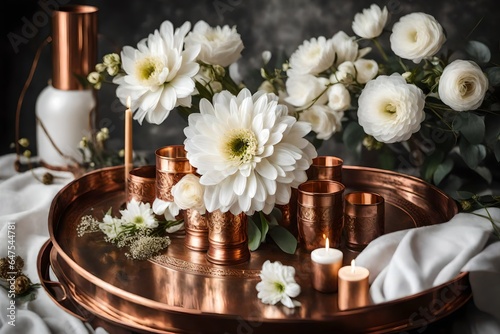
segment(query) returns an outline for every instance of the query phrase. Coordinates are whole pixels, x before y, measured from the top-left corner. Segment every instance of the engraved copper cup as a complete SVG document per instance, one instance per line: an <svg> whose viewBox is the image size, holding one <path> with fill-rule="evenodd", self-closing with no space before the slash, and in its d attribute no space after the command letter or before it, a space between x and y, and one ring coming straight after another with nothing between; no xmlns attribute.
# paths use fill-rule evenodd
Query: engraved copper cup
<svg viewBox="0 0 500 334"><path fill-rule="evenodd" d="M207 220L205 216L200 214L199 211L192 209L184 210L184 226L185 232L184 245L189 249L196 251L207 251L209 247L208 234L208 227Z"/></svg>
<svg viewBox="0 0 500 334"><path fill-rule="evenodd" d="M154 201L155 197L156 168L154 165L153 165L145 165L131 170L128 175L127 198L127 203L134 199L139 202L149 203L152 205Z"/></svg>
<svg viewBox="0 0 500 334"><path fill-rule="evenodd" d="M376 193L359 191L346 194L345 199L345 214L344 221L345 223L344 230L346 241L346 245L350 248L357 250L362 250L374 239L384 234L385 216L385 201L383 197Z"/></svg>
<svg viewBox="0 0 500 334"><path fill-rule="evenodd" d="M344 202L343 195L346 187L340 182L328 180L310 180L298 186L297 211L298 243L300 247L309 252L320 247L325 247L325 237L328 237L331 246L335 248L339 248L341 240L343 223L343 208Z"/></svg>
<svg viewBox="0 0 500 334"><path fill-rule="evenodd" d="M307 171L308 180L330 180L340 182L342 182L342 175L343 159L333 156L319 156L314 158L312 164Z"/></svg>
<svg viewBox="0 0 500 334"><path fill-rule="evenodd" d="M242 213L235 215L230 212L221 212L219 209L214 211L206 213L208 228L208 239L209 245L207 253L207 258L209 262L221 265L233 265L243 263L250 259L250 251L248 247L248 241L247 228L248 222L246 214Z"/></svg>

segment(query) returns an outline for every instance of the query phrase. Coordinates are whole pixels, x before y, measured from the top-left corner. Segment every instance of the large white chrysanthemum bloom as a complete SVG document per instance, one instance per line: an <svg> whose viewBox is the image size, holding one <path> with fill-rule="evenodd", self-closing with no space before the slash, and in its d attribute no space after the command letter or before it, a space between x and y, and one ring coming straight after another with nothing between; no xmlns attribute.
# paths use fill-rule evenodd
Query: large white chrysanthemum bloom
<svg viewBox="0 0 500 334"><path fill-rule="evenodd" d="M416 12L401 17L399 21L394 24L390 38L391 50L398 56L405 59L411 60L415 63L419 63L422 59L434 56L440 49L446 40L446 38L442 27L433 16L420 12Z"/></svg>
<svg viewBox="0 0 500 334"><path fill-rule="evenodd" d="M462 60L458 59L447 65L444 70L440 78L438 91L440 99L448 106L457 111L475 110L481 105L488 89L488 79L480 67L474 61Z"/></svg>
<svg viewBox="0 0 500 334"><path fill-rule="evenodd" d="M179 28L175 32L171 22L166 21L161 24L160 29L139 42L136 49L126 45L121 52L122 65L125 75L116 76L112 81L118 85L116 95L124 105L129 95L131 99L131 109L135 111L134 117L140 124L145 118L148 123L160 124L167 118L171 110L180 105L191 107L191 96L195 90L195 86L193 78L199 70L199 64L195 62L200 49L199 45L184 48L184 39L190 28L190 23L186 22Z"/></svg>
<svg viewBox="0 0 500 334"><path fill-rule="evenodd" d="M288 204L292 188L307 180L306 172L317 152L310 142L303 137L311 131L310 124L296 121L294 117L287 115L287 107L278 104L278 96L260 91L252 95L246 87L236 96L226 91L215 94L212 103L204 98L200 103L200 113L189 114L188 125L184 130L186 137L184 144L190 162L201 176L200 181L205 187L204 199L207 211L212 212L218 209L224 212L229 211L234 214L245 213L251 216L255 211L271 212L275 204Z"/></svg>
<svg viewBox="0 0 500 334"><path fill-rule="evenodd" d="M361 13L357 13L352 24L352 28L355 34L363 38L371 39L380 36L386 24L388 17L388 11L386 6L382 9L376 4L372 4L369 8L364 9Z"/></svg>
<svg viewBox="0 0 500 334"><path fill-rule="evenodd" d="M421 89L412 84L408 84L404 78L399 74L394 74L390 76L382 75L368 82L362 92L358 100L358 122L363 128L366 134L371 135L380 142L389 143L404 141L409 139L413 133L419 131L421 122L425 119L425 113L423 109L425 104L425 97Z"/></svg>
<svg viewBox="0 0 500 334"><path fill-rule="evenodd" d="M197 59L205 63L213 65L218 65L226 67L237 61L241 56L241 52L244 47L240 34L237 32L235 27L229 27L229 25L212 27L208 25L205 21L201 20L194 25L193 29L187 36L185 41L186 47L195 46L199 45L201 49Z"/></svg>
<svg viewBox="0 0 500 334"><path fill-rule="evenodd" d="M332 40L322 36L317 38L312 38L309 40L305 40L291 56L289 61L290 69L287 71L289 76L307 74L311 74L316 75L326 70L332 66L335 59L335 52L333 48Z"/></svg>
<svg viewBox="0 0 500 334"><path fill-rule="evenodd" d="M258 298L265 304L275 305L280 302L286 307L291 308L301 306L301 302L291 299L300 295L301 289L295 280L295 267L283 265L280 261L272 262L266 260L263 265L260 275L261 281L256 285L256 289L258 292Z"/></svg>

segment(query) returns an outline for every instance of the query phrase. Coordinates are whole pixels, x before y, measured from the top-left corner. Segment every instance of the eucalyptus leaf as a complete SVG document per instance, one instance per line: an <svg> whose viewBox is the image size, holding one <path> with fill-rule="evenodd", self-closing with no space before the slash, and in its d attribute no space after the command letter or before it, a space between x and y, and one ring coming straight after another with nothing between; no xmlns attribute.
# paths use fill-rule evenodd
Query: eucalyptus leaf
<svg viewBox="0 0 500 334"><path fill-rule="evenodd" d="M282 214L281 210L275 207L267 217L268 223L270 228L279 225L278 221L282 221Z"/></svg>
<svg viewBox="0 0 500 334"><path fill-rule="evenodd" d="M475 60L480 63L487 63L490 61L491 57L491 53L488 47L484 44L478 41L469 41L466 46L466 52Z"/></svg>
<svg viewBox="0 0 500 334"><path fill-rule="evenodd" d="M343 132L342 139L347 149L351 151L358 151L361 146L363 140L366 135L362 127L356 122L350 122L346 127Z"/></svg>
<svg viewBox="0 0 500 334"><path fill-rule="evenodd" d="M435 185L439 185L444 178L450 173L453 168L454 164L453 160L449 158L447 158L439 165L437 167L433 175L433 180Z"/></svg>
<svg viewBox="0 0 500 334"><path fill-rule="evenodd" d="M429 181L433 179L433 176L438 167L443 161L445 157L444 152L438 150L426 158L424 163L422 167L422 175L425 180Z"/></svg>
<svg viewBox="0 0 500 334"><path fill-rule="evenodd" d="M469 168L474 169L479 165L479 163L483 161L486 156L486 148L482 145L475 145L468 142L465 138L461 138L459 145L460 151L462 158Z"/></svg>
<svg viewBox="0 0 500 334"><path fill-rule="evenodd" d="M471 144L479 144L483 141L485 134L485 128L484 117L468 112L470 113L461 113L461 117L463 121L460 131L467 139Z"/></svg>
<svg viewBox="0 0 500 334"><path fill-rule="evenodd" d="M264 242L269 230L269 224L267 219L263 212L259 212L259 214L261 225L261 242Z"/></svg>
<svg viewBox="0 0 500 334"><path fill-rule="evenodd" d="M488 182L488 184L491 184L492 180L492 174L490 170L486 167L482 166L478 166L475 170L475 172L481 176L482 178Z"/></svg>
<svg viewBox="0 0 500 334"><path fill-rule="evenodd" d="M496 144L495 142L494 151L495 157L498 163L499 161L500 163L500 140L497 140Z"/></svg>
<svg viewBox="0 0 500 334"><path fill-rule="evenodd" d="M498 139L500 136L500 123L497 119L497 115L491 115L485 117L485 123L486 128L485 133L485 142L492 146Z"/></svg>
<svg viewBox="0 0 500 334"><path fill-rule="evenodd" d="M276 226L269 231L269 234L273 240L282 251L289 254L294 254L297 248L297 240L288 230L281 226Z"/></svg>
<svg viewBox="0 0 500 334"><path fill-rule="evenodd" d="M261 243L261 232L259 228L257 226L254 221L251 217L248 217L248 244L250 251L254 251L258 249Z"/></svg>
<svg viewBox="0 0 500 334"><path fill-rule="evenodd" d="M495 86L500 85L500 67L493 67L486 69L486 72L488 79L490 85Z"/></svg>

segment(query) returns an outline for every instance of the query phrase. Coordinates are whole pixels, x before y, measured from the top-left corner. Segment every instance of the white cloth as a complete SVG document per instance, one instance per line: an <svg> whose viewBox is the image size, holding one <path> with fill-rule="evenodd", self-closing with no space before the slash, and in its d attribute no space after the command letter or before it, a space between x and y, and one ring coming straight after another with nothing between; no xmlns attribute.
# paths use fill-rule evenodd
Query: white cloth
<svg viewBox="0 0 500 334"><path fill-rule="evenodd" d="M482 321L471 324L470 333L500 333L500 240L493 233L492 223L487 219L477 215L488 215L484 208L473 213L458 213L450 221L439 224L394 232L381 236L370 243L356 258L356 263L370 270L370 294L373 302L378 303L393 300L418 293L446 282L452 279L462 272L469 272L470 281L474 303L478 310L474 316ZM500 208L489 208L488 213L500 226Z"/></svg>
<svg viewBox="0 0 500 334"><path fill-rule="evenodd" d="M48 214L52 200L60 189L74 178L70 172L61 172L49 171L55 176L53 185L45 185L36 179L32 173L36 175L41 179L43 174L49 170L42 168L38 168L22 173L16 173L14 167L15 155L0 156L0 257L8 256L8 240L8 226L16 226L10 229L15 232L14 252L25 260L23 271L34 284L39 282L36 260L41 247L49 239L48 226ZM4 288L0 293L0 334L82 334L95 333L93 329L82 321L66 312L56 305L41 286L37 291L37 298L32 301L15 305L15 319L7 309L11 300Z"/></svg>

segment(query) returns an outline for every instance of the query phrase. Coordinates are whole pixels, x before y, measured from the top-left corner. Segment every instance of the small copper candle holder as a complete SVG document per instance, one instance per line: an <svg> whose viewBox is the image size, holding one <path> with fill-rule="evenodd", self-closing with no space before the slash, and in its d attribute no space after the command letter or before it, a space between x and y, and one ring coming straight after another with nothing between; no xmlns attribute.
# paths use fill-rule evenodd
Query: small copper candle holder
<svg viewBox="0 0 500 334"><path fill-rule="evenodd" d="M345 206L344 229L346 240L346 245L350 248L356 250L362 250L374 239L384 234L385 216L385 201L383 197L376 193L359 191L350 193L345 196Z"/></svg>
<svg viewBox="0 0 500 334"><path fill-rule="evenodd" d="M339 248L341 240L343 223L343 206L344 201L343 197L345 186L341 183L336 181L322 180L315 180L302 183L298 188L297 211L298 242L300 247L310 252L317 248L325 246L325 237L329 238L332 248Z"/></svg>
<svg viewBox="0 0 500 334"><path fill-rule="evenodd" d="M184 211L184 226L185 232L184 245L189 249L196 251L207 251L209 247L208 234L208 226L207 221L205 216L200 214L198 210L188 209Z"/></svg>
<svg viewBox="0 0 500 334"><path fill-rule="evenodd" d="M149 203L152 205L155 199L156 166L152 165L147 165L132 169L129 173L128 177L127 194L127 203L134 199L139 202Z"/></svg>
<svg viewBox="0 0 500 334"><path fill-rule="evenodd" d="M330 180L340 182L342 182L342 175L343 159L333 156L319 156L314 158L312 164L306 172L309 180Z"/></svg>

